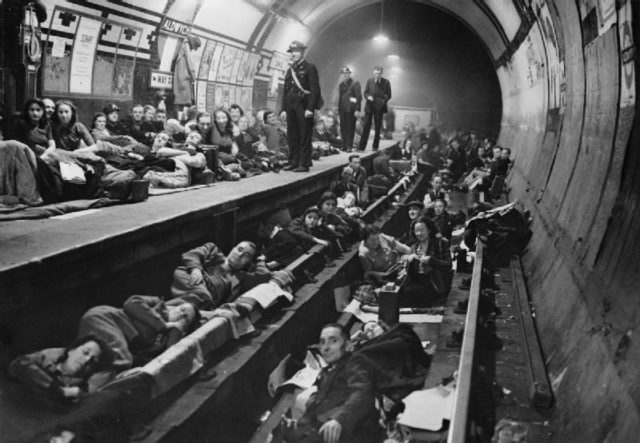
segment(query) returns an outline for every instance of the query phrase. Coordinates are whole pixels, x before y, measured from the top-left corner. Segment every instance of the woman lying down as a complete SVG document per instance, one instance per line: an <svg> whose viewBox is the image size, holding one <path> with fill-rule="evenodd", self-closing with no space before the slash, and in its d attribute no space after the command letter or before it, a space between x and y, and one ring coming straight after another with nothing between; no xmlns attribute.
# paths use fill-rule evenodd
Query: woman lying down
<svg viewBox="0 0 640 443"><path fill-rule="evenodd" d="M178 298L165 302L157 297L135 295L126 300L122 308L104 305L93 307L84 314L79 323L76 344L68 348L51 348L18 357L10 365L10 374L29 386L45 391L54 399L76 400L84 394L94 391L125 369L145 363L178 341L199 325L200 315L194 305Z"/></svg>

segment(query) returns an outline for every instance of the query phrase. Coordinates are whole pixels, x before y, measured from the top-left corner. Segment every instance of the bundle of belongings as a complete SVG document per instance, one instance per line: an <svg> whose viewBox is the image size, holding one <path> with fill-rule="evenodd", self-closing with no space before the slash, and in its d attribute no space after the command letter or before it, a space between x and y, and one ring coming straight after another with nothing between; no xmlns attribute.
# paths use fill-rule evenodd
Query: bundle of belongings
<svg viewBox="0 0 640 443"><path fill-rule="evenodd" d="M467 221L464 237L465 243L469 248L475 248L476 239L480 239L491 253L502 252L520 253L524 248L532 236L532 232L529 228L529 215L516 200L509 204L482 212Z"/></svg>

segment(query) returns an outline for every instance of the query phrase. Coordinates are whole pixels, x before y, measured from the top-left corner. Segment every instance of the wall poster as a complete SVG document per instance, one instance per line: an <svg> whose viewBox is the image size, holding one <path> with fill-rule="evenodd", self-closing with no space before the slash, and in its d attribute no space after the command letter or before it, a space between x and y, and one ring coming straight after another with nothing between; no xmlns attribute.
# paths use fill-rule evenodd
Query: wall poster
<svg viewBox="0 0 640 443"><path fill-rule="evenodd" d="M92 89L93 68L99 33L102 30L103 22L86 17L81 17L76 34L73 48L70 72L70 93L92 94Z"/></svg>
<svg viewBox="0 0 640 443"><path fill-rule="evenodd" d="M229 45L225 45L217 75L217 81L229 83L230 82L231 72L233 68L235 62L235 58L238 48Z"/></svg>

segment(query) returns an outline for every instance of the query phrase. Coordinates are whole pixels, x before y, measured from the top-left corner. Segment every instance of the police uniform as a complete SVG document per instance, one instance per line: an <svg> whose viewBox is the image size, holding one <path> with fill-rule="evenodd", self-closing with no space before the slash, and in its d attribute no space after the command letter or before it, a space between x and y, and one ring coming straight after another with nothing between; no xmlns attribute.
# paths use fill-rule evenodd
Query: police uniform
<svg viewBox="0 0 640 443"><path fill-rule="evenodd" d="M339 83L339 104L338 108L340 120L340 125L341 137L343 141L343 146L345 150L349 150L353 149L353 142L355 133L356 121L355 112L360 112L362 98L361 87L360 83L350 78ZM340 73L351 73L350 67L343 67Z"/></svg>
<svg viewBox="0 0 640 443"><path fill-rule="evenodd" d="M313 112L321 106L321 98L319 80L317 68L311 63L302 59L287 69L284 82L283 104L282 108L287 114L287 139L290 152L289 156L290 168L308 168L312 166L311 154L312 150L311 146L314 117L305 117L305 110ZM307 48L300 42L295 41L290 44L288 52L303 51ZM295 71L300 87L296 83L291 70Z"/></svg>

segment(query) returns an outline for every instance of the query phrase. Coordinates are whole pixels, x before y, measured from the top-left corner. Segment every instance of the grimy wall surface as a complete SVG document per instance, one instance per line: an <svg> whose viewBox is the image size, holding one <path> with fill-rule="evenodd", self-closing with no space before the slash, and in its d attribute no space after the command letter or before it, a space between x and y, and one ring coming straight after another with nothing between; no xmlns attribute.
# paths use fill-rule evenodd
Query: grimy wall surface
<svg viewBox="0 0 640 443"><path fill-rule="evenodd" d="M640 425L640 341L637 337L640 318L639 236L640 232L640 135L636 99L638 33L640 5L637 0L423 0L419 2L450 12L469 27L483 43L495 67L502 91L503 111L499 144L513 148L515 163L509 182L511 197L520 199L532 211L534 236L524 256L528 284L536 310L536 318L556 398L552 438L557 441L636 441ZM50 16L44 26L43 96L73 98L86 118L109 101L118 101L126 111L135 102L151 102L171 75L172 63L187 33L200 36L204 44L194 55L196 67L196 102L201 109L237 102L245 106L277 108L288 43L296 38L311 46L322 43L314 39L340 16L380 0L147 0L44 0ZM403 0L385 2L398 6Z"/></svg>
<svg viewBox="0 0 640 443"><path fill-rule="evenodd" d="M512 196L522 199L534 214L534 236L524 257L528 283L536 310L536 318L557 403L554 436L557 441L636 441L640 424L638 409L640 402L640 343L637 335L640 303L638 199L639 195L638 156L639 140L636 98L637 59L633 57L634 34L637 48L638 2L613 2L570 2L557 0L548 3L509 64L497 70L502 86L504 106L500 144L515 147L516 164L510 180ZM560 94L555 96L553 75L560 75ZM555 45L548 45L550 33L555 35ZM560 61L561 72L551 70ZM540 61L534 65L525 62L532 58ZM528 81L522 81L523 68Z"/></svg>

